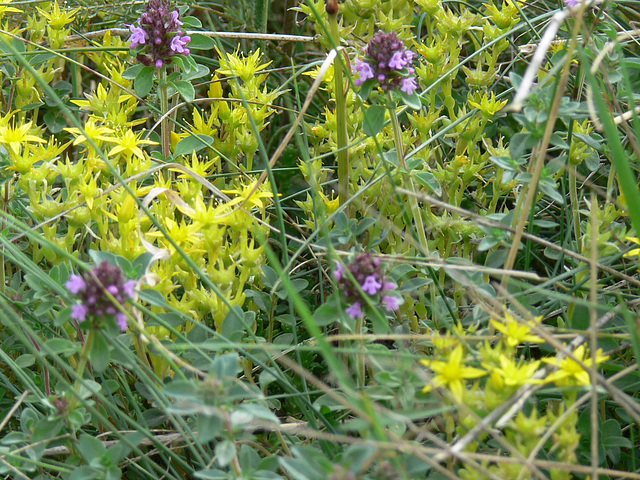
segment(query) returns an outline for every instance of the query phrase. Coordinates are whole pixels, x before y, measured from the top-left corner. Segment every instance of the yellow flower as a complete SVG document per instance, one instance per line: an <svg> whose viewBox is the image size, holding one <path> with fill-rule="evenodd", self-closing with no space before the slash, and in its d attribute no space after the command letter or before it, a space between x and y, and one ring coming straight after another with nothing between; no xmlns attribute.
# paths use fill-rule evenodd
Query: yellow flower
<svg viewBox="0 0 640 480"><path fill-rule="evenodd" d="M81 8L77 8L66 12L61 10L57 0L56 0L53 5L50 13L47 12L39 8L37 8L40 14L48 20L50 25L53 29L60 30L66 25L74 20L74 16Z"/></svg>
<svg viewBox="0 0 640 480"><path fill-rule="evenodd" d="M10 0L3 2L3 5L0 5L0 18L2 18L3 17L5 13L9 12L16 13L22 13L23 11L19 9L9 6L9 5L14 0Z"/></svg>
<svg viewBox="0 0 640 480"><path fill-rule="evenodd" d="M532 378L538 368L540 361L526 362L522 362L516 363L515 359L505 357L507 356L500 354L500 368L494 368L493 371L500 375L504 384L508 386L514 386L518 387L525 384L532 383L540 383L540 380L532 380Z"/></svg>
<svg viewBox="0 0 640 480"><path fill-rule="evenodd" d="M135 155L142 160L145 160L143 152L138 145L155 145L158 143L153 141L140 139L141 134L136 134L128 128L121 137L110 140L118 144L110 150L108 154L109 157L113 156L119 153L124 153L128 156Z"/></svg>
<svg viewBox="0 0 640 480"><path fill-rule="evenodd" d="M95 121L90 120L85 123L84 129L86 136L79 128L64 128L64 130L74 135L75 139L73 142L73 146L87 142L88 138L96 142L102 141L107 142L116 143L117 139L109 135L114 133L114 130L102 125L97 125Z"/></svg>
<svg viewBox="0 0 640 480"><path fill-rule="evenodd" d="M580 386L590 385L590 377L588 369L593 365L593 358L588 357L589 352L584 345L579 345L573 352L573 357L584 364L587 370L571 357L557 358L546 358L542 360L546 363L556 366L557 370L546 377L546 381L555 382L558 386L575 385L582 385ZM596 353L596 365L610 358L602 354L602 349L598 349Z"/></svg>
<svg viewBox="0 0 640 480"><path fill-rule="evenodd" d="M45 140L34 135L29 134L32 124L32 122L28 122L19 126L11 125L4 126L0 125L0 143L8 145L15 155L19 155L21 146L24 143L32 142L41 143L46 143Z"/></svg>
<svg viewBox="0 0 640 480"><path fill-rule="evenodd" d="M625 253L623 256L626 257L640 256L640 248L635 248ZM635 237L626 237L626 240L632 241L632 242L637 244L640 245L640 239L639 239Z"/></svg>
<svg viewBox="0 0 640 480"><path fill-rule="evenodd" d="M489 117L492 117L506 105L508 101L506 99L502 101L496 100L494 92L491 92L490 96L486 94L482 95L480 102L469 100L468 103L472 106L479 109L483 113Z"/></svg>
<svg viewBox="0 0 640 480"><path fill-rule="evenodd" d="M450 354L448 361L428 360L421 360L421 363L430 368L435 374L431 382L423 388L423 392L427 392L434 388L444 386L448 387L453 395L458 401L462 401L465 379L471 379L481 377L488 373L484 370L477 368L465 366L463 362L463 348L459 344Z"/></svg>
<svg viewBox="0 0 640 480"><path fill-rule="evenodd" d="M217 74L224 75L233 75L237 76L245 82L248 82L255 77L256 73L266 69L273 61L261 64L261 54L259 48L253 53L245 57L238 51L232 54L223 54L216 46L220 59L220 68L217 70Z"/></svg>
<svg viewBox="0 0 640 480"><path fill-rule="evenodd" d="M494 327L505 336L505 341L507 346L512 348L524 342L543 343L543 339L531 333L533 327L541 320L541 316L536 318L536 322L531 322L521 323L508 312L505 312L503 322L491 318L491 322Z"/></svg>

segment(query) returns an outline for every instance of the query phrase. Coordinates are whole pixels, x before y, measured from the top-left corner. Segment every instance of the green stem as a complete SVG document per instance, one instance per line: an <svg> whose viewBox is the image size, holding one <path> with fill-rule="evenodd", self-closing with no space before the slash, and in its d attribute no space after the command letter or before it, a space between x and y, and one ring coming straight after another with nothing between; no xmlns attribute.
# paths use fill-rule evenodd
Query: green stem
<svg viewBox="0 0 640 480"><path fill-rule="evenodd" d="M337 145L338 183L339 201L340 205L344 205L348 198L349 188L349 161L347 148L348 144L347 136L346 108L341 50L339 50L334 62L334 84L336 100ZM340 44L340 35L336 13L329 15L329 20L332 38L334 45L338 48Z"/></svg>
<svg viewBox="0 0 640 480"><path fill-rule="evenodd" d="M358 346L356 356L357 369L356 367L357 375L357 382L356 384L358 388L363 388L365 385L365 358L364 351L365 349L363 337L363 327L364 321L362 316L358 316L356 322L356 327L355 332L360 337L357 342Z"/></svg>
<svg viewBox="0 0 640 480"><path fill-rule="evenodd" d="M88 362L89 353L94 342L95 335L95 331L92 327L88 333L84 344L76 370L76 380L74 386L74 395L69 402L68 411L73 412L77 404L84 372Z"/></svg>
<svg viewBox="0 0 640 480"><path fill-rule="evenodd" d="M398 119L394 102L390 101L388 108L391 120L398 159L398 161L407 176L408 186L413 195L410 195L409 202L413 218L416 224L416 228L421 250L428 256L429 250L422 217L422 213L419 207L416 196L417 192L410 173L407 166L404 156L404 151L401 133L401 127Z"/></svg>
<svg viewBox="0 0 640 480"><path fill-rule="evenodd" d="M162 155L166 159L170 156L170 134L168 117L167 113L169 109L167 89L167 74L165 68L159 68L159 80L158 93L160 101L160 112L163 116L161 122Z"/></svg>

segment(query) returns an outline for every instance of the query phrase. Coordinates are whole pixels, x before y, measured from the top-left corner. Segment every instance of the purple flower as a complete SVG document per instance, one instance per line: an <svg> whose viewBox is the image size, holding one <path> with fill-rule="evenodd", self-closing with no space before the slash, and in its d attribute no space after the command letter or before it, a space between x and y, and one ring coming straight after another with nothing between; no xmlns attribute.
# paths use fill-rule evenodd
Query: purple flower
<svg viewBox="0 0 640 480"><path fill-rule="evenodd" d="M88 312L88 308L86 305L82 304L72 305L72 312L71 316L75 319L80 321L84 321Z"/></svg>
<svg viewBox="0 0 640 480"><path fill-rule="evenodd" d="M362 290L371 295L375 295L382 288L382 284L378 281L374 275L369 275L365 280L365 281L362 285Z"/></svg>
<svg viewBox="0 0 640 480"><path fill-rule="evenodd" d="M148 39L148 35L142 27L138 26L131 25L130 28L132 34L129 40L131 41L130 48L135 49L138 45L147 43L146 42L147 37Z"/></svg>
<svg viewBox="0 0 640 480"><path fill-rule="evenodd" d="M382 288L382 292L383 290L384 292L393 290L398 286L393 282L388 281L386 282L385 282Z"/></svg>
<svg viewBox="0 0 640 480"><path fill-rule="evenodd" d="M127 280L123 285L123 289L125 294L131 299L135 297L135 284L136 284L135 280Z"/></svg>
<svg viewBox="0 0 640 480"><path fill-rule="evenodd" d="M374 78L374 72L371 66L367 62L363 62L358 59L356 59L354 70L359 74L359 78L354 81L355 85L358 86L362 85L365 81L369 79Z"/></svg>
<svg viewBox="0 0 640 480"><path fill-rule="evenodd" d="M404 92L410 95L412 95L418 87L414 77L407 77L403 79L402 78L401 85L402 83L401 90Z"/></svg>
<svg viewBox="0 0 640 480"><path fill-rule="evenodd" d="M116 319L119 327L122 332L126 331L128 324L127 320L127 316L124 312L120 312L116 314Z"/></svg>
<svg viewBox="0 0 640 480"><path fill-rule="evenodd" d="M69 281L67 282L66 286L70 291L71 293L76 294L81 291L85 289L86 285L84 280L81 275L72 274Z"/></svg>
<svg viewBox="0 0 640 480"><path fill-rule="evenodd" d="M340 293L349 307L345 310L352 319L363 315L363 306L372 302L389 311L397 310L403 301L399 294L394 295L397 286L394 282L390 281L384 271L384 266L380 259L369 253L362 253L355 256L353 260L345 265L341 263L336 263L334 273ZM348 271L349 275L344 274Z"/></svg>
<svg viewBox="0 0 640 480"><path fill-rule="evenodd" d="M415 70L412 64L416 55L413 51L406 48L395 32L387 33L379 30L372 38L363 50L364 60L356 59L354 69L359 75L355 82L357 87L370 79L376 79L383 90L395 90L399 88L406 92L412 93L418 88L414 78L407 82L407 76L413 74Z"/></svg>
<svg viewBox="0 0 640 480"><path fill-rule="evenodd" d="M112 265L108 261L104 261L82 276L78 275L72 275L67 285L70 291L80 296L80 303L72 306L72 317L83 322L88 317L99 318L104 316L115 317L121 329L126 329L126 314L121 311L127 299L134 297L135 293L134 289L135 281L126 279L120 267Z"/></svg>
<svg viewBox="0 0 640 480"><path fill-rule="evenodd" d="M345 268L343 264L339 262L336 262L335 270L334 272L334 276L337 281L341 280L345 272Z"/></svg>
<svg viewBox="0 0 640 480"><path fill-rule="evenodd" d="M389 67L394 69L401 70L408 64L407 60L405 58L404 52L399 52L399 51L394 53L390 61L389 62Z"/></svg>
<svg viewBox="0 0 640 480"><path fill-rule="evenodd" d="M173 37L170 46L171 50L178 53L186 55L190 54L189 53L189 49L184 47L190 42L190 36L185 36L177 35Z"/></svg>
<svg viewBox="0 0 640 480"><path fill-rule="evenodd" d="M360 303L358 302L354 302L350 307L345 310L353 320L363 315L362 309Z"/></svg>
<svg viewBox="0 0 640 480"><path fill-rule="evenodd" d="M394 311L398 310L400 306L403 302L402 298L394 296L384 296L382 300L382 302L385 308L389 311Z"/></svg>
<svg viewBox="0 0 640 480"><path fill-rule="evenodd" d="M580 4L581 4L581 0L564 0L565 5L570 8L572 8Z"/></svg>
<svg viewBox="0 0 640 480"><path fill-rule="evenodd" d="M181 26L184 24L180 19L180 14L178 10L175 10L171 12L172 19L175 24L176 25Z"/></svg>
<svg viewBox="0 0 640 480"><path fill-rule="evenodd" d="M171 62L171 57L177 54L189 55L190 51L186 46L191 40L189 36L183 34L181 27L184 23L180 19L178 10L170 10L170 0L149 0L145 12L140 16L135 25L130 26L132 34L130 38L132 49L143 47L138 50L137 59L146 66L154 66L159 69Z"/></svg>

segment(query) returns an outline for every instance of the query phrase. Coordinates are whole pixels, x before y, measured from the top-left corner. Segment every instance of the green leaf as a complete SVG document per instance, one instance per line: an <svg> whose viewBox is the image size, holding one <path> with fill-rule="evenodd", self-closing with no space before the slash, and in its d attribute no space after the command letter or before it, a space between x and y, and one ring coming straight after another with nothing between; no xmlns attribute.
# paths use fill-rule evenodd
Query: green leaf
<svg viewBox="0 0 640 480"><path fill-rule="evenodd" d="M232 352L218 355L214 358L212 365L211 373L215 375L219 378L230 377L235 377L236 373L241 369L239 361L238 353Z"/></svg>
<svg viewBox="0 0 640 480"><path fill-rule="evenodd" d="M197 33L191 34L191 40L188 45L190 50L210 50L215 48L217 44L215 40L210 37Z"/></svg>
<svg viewBox="0 0 640 480"><path fill-rule="evenodd" d="M359 94L363 101L365 101L368 99L371 92L373 88L375 81L373 80L368 80L360 86L360 90Z"/></svg>
<svg viewBox="0 0 640 480"><path fill-rule="evenodd" d="M137 75L134 80L134 89L137 95L141 97L145 97L149 94L153 87L154 83L155 73L155 69L150 66L144 66Z"/></svg>
<svg viewBox="0 0 640 480"><path fill-rule="evenodd" d="M194 152L199 151L213 144L213 137L208 135L200 134L195 134L181 140L176 146L174 153L175 157L182 155L190 155Z"/></svg>
<svg viewBox="0 0 640 480"><path fill-rule="evenodd" d="M23 368L27 368L31 366L35 363L35 356L32 354L24 354L15 359L15 363L18 367Z"/></svg>
<svg viewBox="0 0 640 480"><path fill-rule="evenodd" d="M80 351L81 347L79 343L70 341L66 339L60 338L53 338L45 341L44 346L45 351L49 350L54 354L62 356L67 357L76 353Z"/></svg>
<svg viewBox="0 0 640 480"><path fill-rule="evenodd" d="M186 16L181 18L181 20L184 24L185 28L187 27L196 28L202 28L202 24L200 20L196 17L192 16Z"/></svg>
<svg viewBox="0 0 640 480"><path fill-rule="evenodd" d="M219 466L224 467L230 464L236 454L235 446L233 442L229 440L225 440L218 443L215 448L216 461Z"/></svg>
<svg viewBox="0 0 640 480"><path fill-rule="evenodd" d="M314 312L313 317L314 321L319 327L323 327L331 324L337 321L339 317L339 309L334 299L331 299L322 305Z"/></svg>
<svg viewBox="0 0 640 480"><path fill-rule="evenodd" d="M367 136L374 136L379 133L382 129L384 125L385 119L386 108L380 105L371 105L365 112L363 121L364 131Z"/></svg>
<svg viewBox="0 0 640 480"><path fill-rule="evenodd" d="M43 117L43 119L46 125L48 130L53 134L61 132L68 124L67 120L64 115L59 112L53 110L49 110Z"/></svg>
<svg viewBox="0 0 640 480"><path fill-rule="evenodd" d="M88 463L93 461L95 459L103 457L107 451L102 441L88 434L81 434L78 442L77 449L80 454Z"/></svg>
<svg viewBox="0 0 640 480"><path fill-rule="evenodd" d="M402 100L405 105L415 110L420 110L422 107L421 99L417 92L410 95L400 89L399 93Z"/></svg>
<svg viewBox="0 0 640 480"><path fill-rule="evenodd" d="M110 351L112 347L101 332L97 331L94 333L95 337L88 356L94 370L98 372L102 372L109 366L110 360Z"/></svg>
<svg viewBox="0 0 640 480"><path fill-rule="evenodd" d="M144 67L145 66L141 64L137 64L128 68L122 73L122 77L126 79L134 80L137 78L141 71Z"/></svg>
<svg viewBox="0 0 640 480"><path fill-rule="evenodd" d="M197 399L198 395L196 387L191 381L185 380L174 380L164 386L164 392L167 396L179 399L183 399L192 400Z"/></svg>
<svg viewBox="0 0 640 480"><path fill-rule="evenodd" d="M185 73L181 76L182 80L190 81L207 76L210 72L209 68L203 65L198 65L197 66L188 72L190 73Z"/></svg>
<svg viewBox="0 0 640 480"><path fill-rule="evenodd" d="M198 440L203 443L211 441L222 431L223 423L222 417L205 415L201 415L197 417L197 424Z"/></svg>
<svg viewBox="0 0 640 480"><path fill-rule="evenodd" d="M431 190L435 194L439 196L442 194L442 189L440 184L435 175L430 172L419 172L414 174L417 181Z"/></svg>
<svg viewBox="0 0 640 480"><path fill-rule="evenodd" d="M189 81L184 80L180 80L172 83L172 85L180 94L186 102L191 103L195 98L195 90L193 86Z"/></svg>
<svg viewBox="0 0 640 480"><path fill-rule="evenodd" d="M202 480L227 480L231 477L225 472L217 469L204 469L206 470L201 470L194 473L195 477Z"/></svg>

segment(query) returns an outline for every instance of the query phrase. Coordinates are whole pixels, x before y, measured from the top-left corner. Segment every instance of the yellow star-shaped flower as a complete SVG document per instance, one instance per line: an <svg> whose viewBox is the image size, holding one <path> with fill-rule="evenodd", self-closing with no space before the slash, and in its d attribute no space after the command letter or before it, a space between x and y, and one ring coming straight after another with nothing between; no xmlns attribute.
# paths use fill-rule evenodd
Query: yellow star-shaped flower
<svg viewBox="0 0 640 480"><path fill-rule="evenodd" d="M123 153L128 156L134 155L144 161L145 159L143 152L139 145L154 145L158 143L156 142L139 138L141 134L137 134L128 128L122 136L110 140L111 142L116 143L116 146L111 149L108 154L109 157L113 156L119 153Z"/></svg>
<svg viewBox="0 0 640 480"><path fill-rule="evenodd" d="M579 345L573 352L573 357L583 363L587 370L575 360L569 357L559 358L547 358L543 359L544 362L557 367L556 371L547 376L545 380L549 382L555 382L558 386L577 385L585 386L591 384L589 370L593 364L593 358L589 356L589 352L584 345ZM598 349L596 353L596 365L608 359L610 357L603 355L602 350Z"/></svg>
<svg viewBox="0 0 640 480"><path fill-rule="evenodd" d="M635 248L625 253L623 256L626 257L640 256L640 248ZM640 239L639 239L635 237L626 237L626 240L632 241L632 242L637 244L640 245Z"/></svg>
<svg viewBox="0 0 640 480"><path fill-rule="evenodd" d="M480 378L488 373L484 370L466 366L463 362L463 350L462 345L458 345L450 354L448 361L430 360L420 360L423 364L432 370L435 374L431 382L423 388L423 392L427 392L434 388L445 386L449 389L458 402L462 402L465 380L467 379Z"/></svg>
<svg viewBox="0 0 640 480"><path fill-rule="evenodd" d="M534 322L521 323L508 312L505 312L503 322L491 318L491 324L500 332L504 335L506 345L512 348L524 342L540 343L544 343L543 339L533 334L531 329L535 326ZM540 321L542 317L539 317L535 320Z"/></svg>

